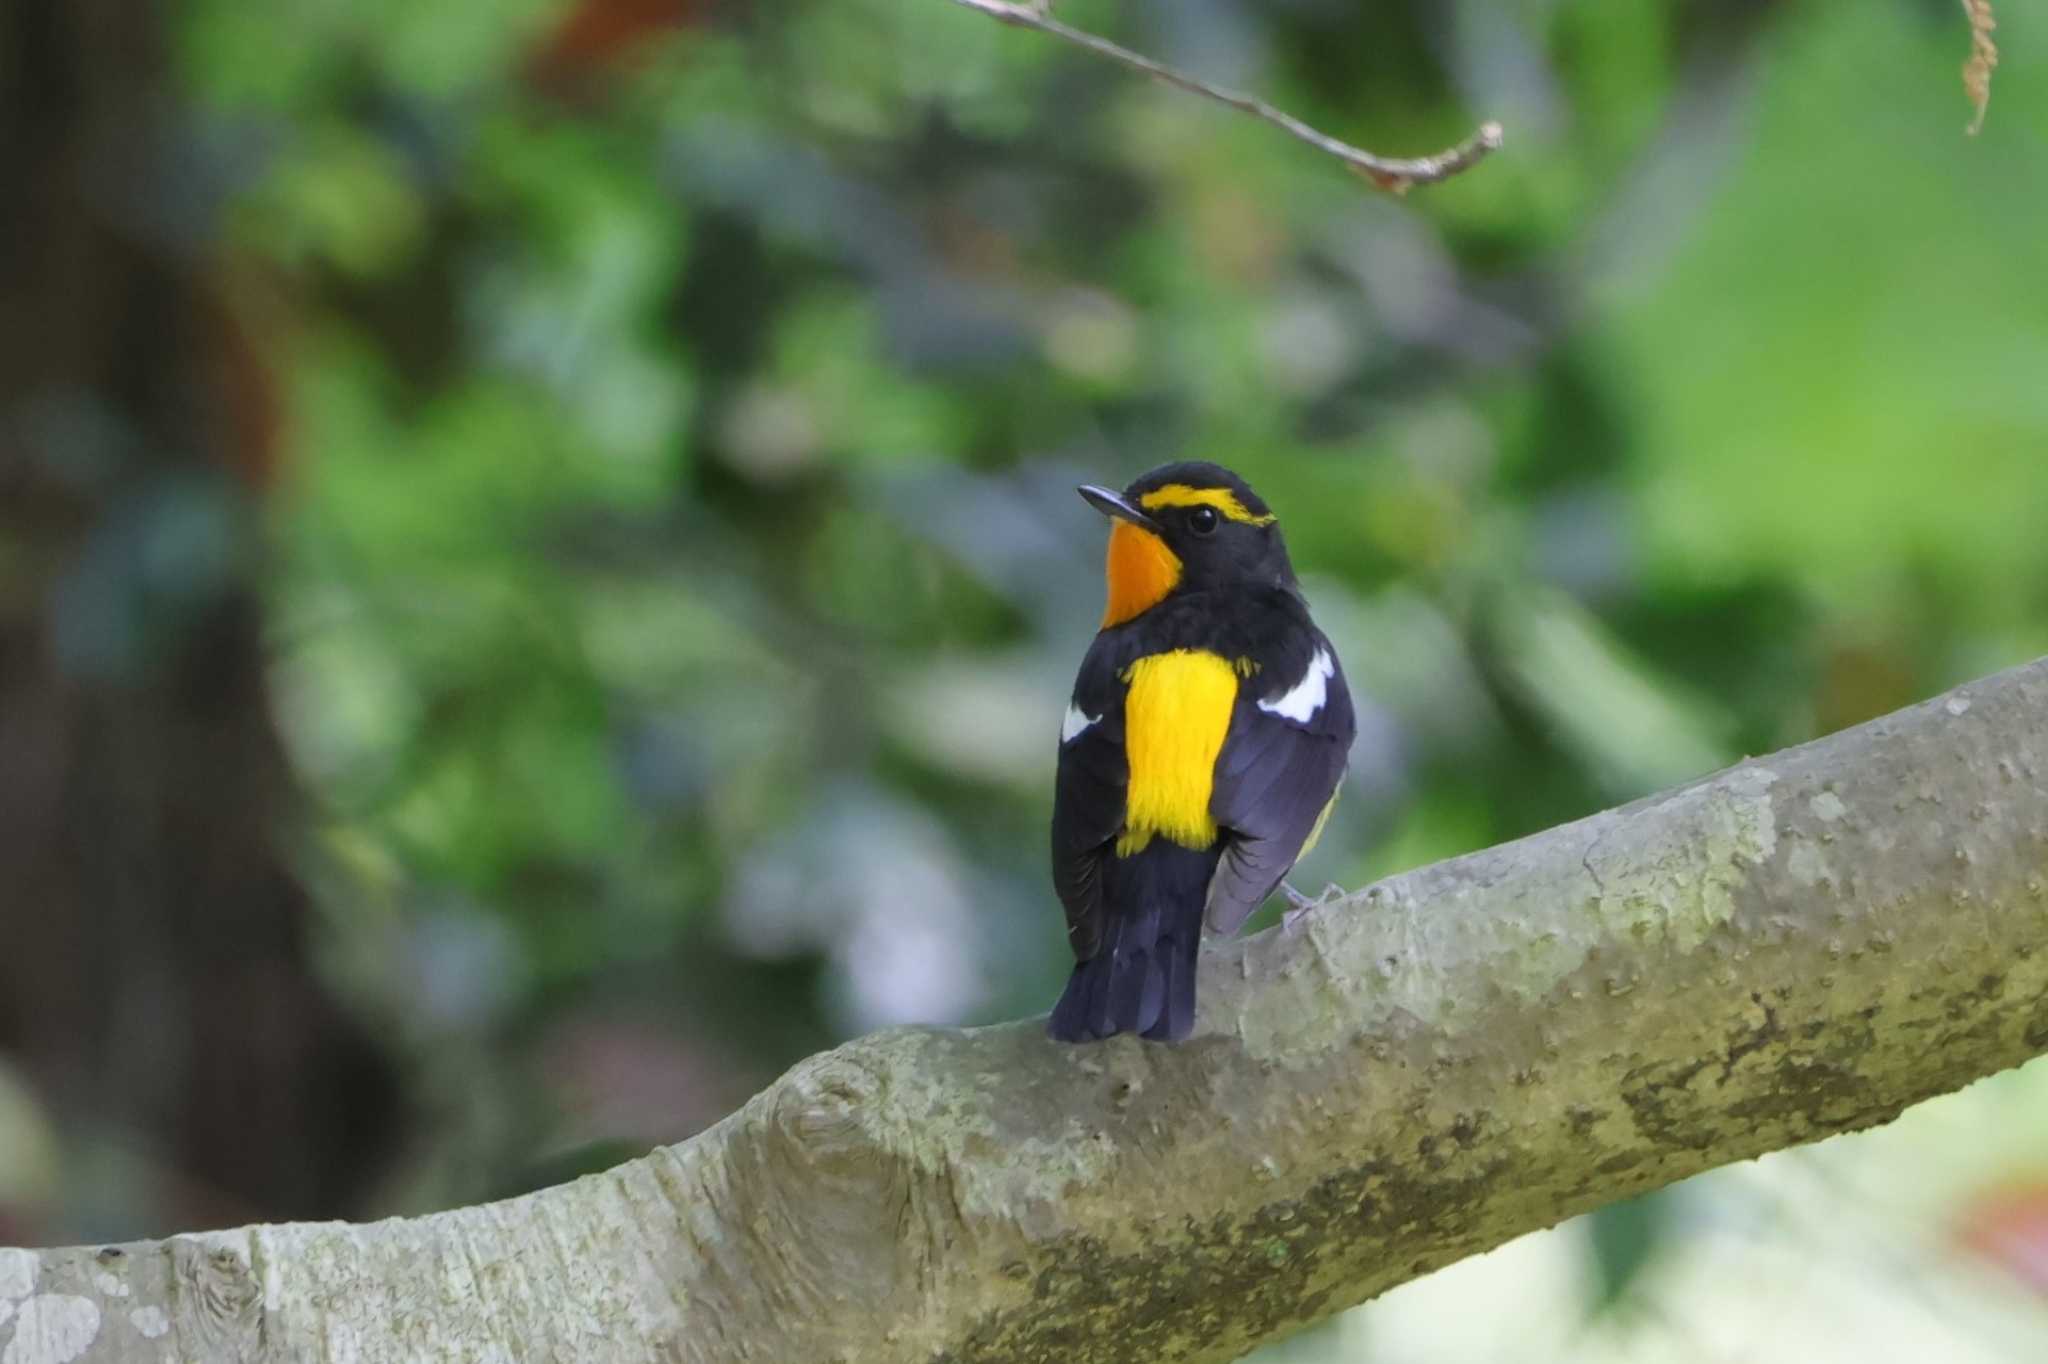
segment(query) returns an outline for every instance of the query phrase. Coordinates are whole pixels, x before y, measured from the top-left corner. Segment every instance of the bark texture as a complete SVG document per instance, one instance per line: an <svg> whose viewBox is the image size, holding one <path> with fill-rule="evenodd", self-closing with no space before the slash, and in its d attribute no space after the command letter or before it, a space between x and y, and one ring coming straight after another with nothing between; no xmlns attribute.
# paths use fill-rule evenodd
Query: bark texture
<svg viewBox="0 0 2048 1364"><path fill-rule="evenodd" d="M181 1359L846 1361L1218 1361L1509 1237L1713 1166L1888 1119L1902 1108L2048 1049L2048 680L2044 660L1844 733L1525 840L1389 879L1284 929L1212 948L1203 960L1203 1023L1189 1044L1054 1046L1033 1021L971 1031L892 1030L809 1059L714 1129L610 1172L504 1203L379 1224L266 1226L119 1247L0 1252L0 1348L7 1363Z"/></svg>

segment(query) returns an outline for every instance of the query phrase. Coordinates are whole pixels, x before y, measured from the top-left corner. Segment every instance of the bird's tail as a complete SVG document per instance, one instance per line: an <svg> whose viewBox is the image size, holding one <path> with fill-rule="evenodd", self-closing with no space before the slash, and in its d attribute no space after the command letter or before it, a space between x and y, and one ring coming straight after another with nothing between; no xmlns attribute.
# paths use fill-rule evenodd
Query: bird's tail
<svg viewBox="0 0 2048 1364"><path fill-rule="evenodd" d="M1215 851L1193 851L1158 840L1131 859L1111 859L1104 879L1105 920L1101 946L1093 958L1077 963L1049 1021L1048 1032L1055 1040L1077 1042L1109 1037L1120 1032L1136 1032L1152 1040L1179 1041L1192 1033L1195 1017L1196 973L1207 883L1216 863Z"/></svg>

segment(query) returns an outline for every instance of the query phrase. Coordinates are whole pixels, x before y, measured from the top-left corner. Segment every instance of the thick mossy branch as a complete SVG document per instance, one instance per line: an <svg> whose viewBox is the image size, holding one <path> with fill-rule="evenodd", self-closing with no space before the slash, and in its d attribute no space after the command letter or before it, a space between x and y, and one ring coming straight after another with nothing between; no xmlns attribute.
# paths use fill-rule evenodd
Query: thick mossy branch
<svg viewBox="0 0 2048 1364"><path fill-rule="evenodd" d="M971 1031L897 1029L807 1060L713 1130L602 1175L499 1204L380 1224L264 1227L115 1248L0 1253L0 1346L19 1359L566 1359L720 1361L1217 1361L1514 1235L1732 1160L1862 1126L2048 1049L2048 728L2048 663L2034 663L1847 732L1525 840L1392 878L1285 929L1213 948L1204 959L1202 1028L1189 1044L1052 1045L1033 1021Z"/></svg>

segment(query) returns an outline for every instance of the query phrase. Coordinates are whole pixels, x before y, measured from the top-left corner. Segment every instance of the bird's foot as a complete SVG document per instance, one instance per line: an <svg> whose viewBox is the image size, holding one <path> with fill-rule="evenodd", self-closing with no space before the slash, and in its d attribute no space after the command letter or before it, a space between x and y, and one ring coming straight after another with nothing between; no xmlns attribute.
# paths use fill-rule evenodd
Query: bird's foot
<svg viewBox="0 0 2048 1364"><path fill-rule="evenodd" d="M1290 907L1283 914L1282 925L1285 930L1292 930L1306 914L1344 896L1348 892L1334 883L1327 883L1320 896L1311 898L1294 889L1289 883L1282 881L1281 890Z"/></svg>

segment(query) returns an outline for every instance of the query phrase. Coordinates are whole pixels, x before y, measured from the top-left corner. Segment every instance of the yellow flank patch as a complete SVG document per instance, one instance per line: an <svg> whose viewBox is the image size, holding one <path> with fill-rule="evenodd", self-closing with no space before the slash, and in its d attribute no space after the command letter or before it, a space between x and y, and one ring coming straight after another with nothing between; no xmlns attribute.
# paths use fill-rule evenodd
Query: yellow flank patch
<svg viewBox="0 0 2048 1364"><path fill-rule="evenodd" d="M1209 809L1215 764L1228 732L1237 692L1237 675L1230 661L1207 651L1177 650L1140 658L1126 671L1125 740L1129 772L1125 825L1114 849L1119 857L1134 856L1157 834L1188 848L1202 849L1213 845L1218 831Z"/></svg>
<svg viewBox="0 0 2048 1364"><path fill-rule="evenodd" d="M1166 485L1140 497L1140 506L1149 512L1165 507L1211 506L1228 519L1256 526L1270 525L1277 519L1273 514L1256 515L1244 506L1233 491L1227 488L1199 488L1179 483Z"/></svg>
<svg viewBox="0 0 2048 1364"><path fill-rule="evenodd" d="M1106 558L1107 603L1101 627L1106 629L1123 623L1156 605L1179 583L1183 563L1157 534L1122 519L1112 522Z"/></svg>
<svg viewBox="0 0 2048 1364"><path fill-rule="evenodd" d="M1315 821L1297 856L1297 861L1305 859L1317 844L1337 803L1341 789L1341 785L1339 792L1333 793Z"/></svg>

